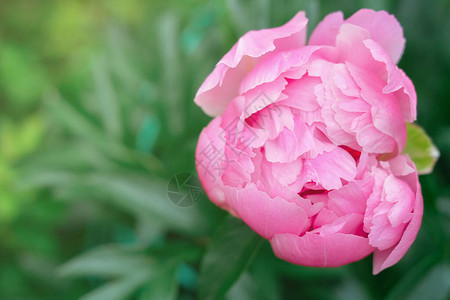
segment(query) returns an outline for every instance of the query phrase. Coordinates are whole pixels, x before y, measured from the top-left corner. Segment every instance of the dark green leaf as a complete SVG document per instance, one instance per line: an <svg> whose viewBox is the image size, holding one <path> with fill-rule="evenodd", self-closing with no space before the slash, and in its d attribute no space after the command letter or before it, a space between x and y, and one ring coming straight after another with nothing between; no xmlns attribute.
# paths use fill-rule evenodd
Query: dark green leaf
<svg viewBox="0 0 450 300"><path fill-rule="evenodd" d="M147 270L140 270L121 279L113 281L102 286L87 294L80 299L83 300L121 300L125 299L129 296L134 292L147 281L151 274L151 272Z"/></svg>
<svg viewBox="0 0 450 300"><path fill-rule="evenodd" d="M161 270L158 272L157 276L153 277L150 281L146 286L142 294L139 298L139 300L151 300L158 299L171 300L175 300L177 296L178 286L176 280L176 269L172 267Z"/></svg>
<svg viewBox="0 0 450 300"><path fill-rule="evenodd" d="M94 85L95 89L94 100L98 105L98 112L108 136L120 139L123 133L123 127L120 116L120 108L110 76L110 73L106 63L105 59L99 59L94 63L93 68Z"/></svg>
<svg viewBox="0 0 450 300"><path fill-rule="evenodd" d="M200 299L222 299L228 290L239 277L249 264L251 260L257 252L263 239L253 231L244 223L240 220L230 216L225 221L214 236L209 249L203 259L201 266L199 280L199 291Z"/></svg>
<svg viewBox="0 0 450 300"><path fill-rule="evenodd" d="M450 265L447 263L442 263L434 266L422 279L414 288L410 294L409 300L417 300L426 299L431 297L435 300L443 300L447 299L450 295Z"/></svg>
<svg viewBox="0 0 450 300"><path fill-rule="evenodd" d="M385 299L389 300L402 299L410 292L427 272L438 260L440 256L435 253L431 253L413 266L408 271L397 283L391 290L388 294Z"/></svg>
<svg viewBox="0 0 450 300"><path fill-rule="evenodd" d="M153 262L149 257L121 247L113 245L108 245L97 248L72 259L59 268L60 275L65 276L96 276L109 277L133 273L139 270L150 270Z"/></svg>

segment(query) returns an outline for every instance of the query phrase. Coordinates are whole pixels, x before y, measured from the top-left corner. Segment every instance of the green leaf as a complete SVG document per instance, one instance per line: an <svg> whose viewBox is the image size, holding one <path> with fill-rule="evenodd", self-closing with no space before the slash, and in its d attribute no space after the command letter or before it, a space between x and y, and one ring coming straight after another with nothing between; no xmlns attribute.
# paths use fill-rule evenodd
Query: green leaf
<svg viewBox="0 0 450 300"><path fill-rule="evenodd" d="M198 279L197 273L192 267L185 263L183 263L178 267L177 272L177 280L179 283L184 289L193 291L196 290L197 286L197 277Z"/></svg>
<svg viewBox="0 0 450 300"><path fill-rule="evenodd" d="M405 148L404 153L408 154L417 167L419 174L427 174L431 173L436 162L440 154L438 150L426 133L421 127L415 124L411 123L412 124L406 124L407 130L407 140Z"/></svg>
<svg viewBox="0 0 450 300"><path fill-rule="evenodd" d="M158 120L155 116L151 115L147 115L143 121L142 125L137 137L136 142L136 149L142 152L150 153L153 149L157 139L160 129L160 124Z"/></svg>
<svg viewBox="0 0 450 300"><path fill-rule="evenodd" d="M12 44L2 43L0 50L0 87L2 91L2 98L6 95L11 105L23 108L39 101L44 88L48 85L48 77L38 56L29 49L21 44L16 45ZM5 101L6 99L1 100Z"/></svg>
<svg viewBox="0 0 450 300"><path fill-rule="evenodd" d="M442 300L447 299L450 295L450 264L446 263L440 263L442 264L435 265L426 275L414 288L407 299L414 300L427 299L432 295L433 300Z"/></svg>
<svg viewBox="0 0 450 300"><path fill-rule="evenodd" d="M166 120L169 132L176 135L181 133L184 129L186 120L184 118L183 111L185 110L184 105L180 100L183 96L183 86L179 84L181 81L184 66L179 52L180 46L178 45L179 39L179 23L179 16L172 12L163 15L160 17L158 26L160 27L158 44L160 49L162 68L161 86L165 92L164 92L162 101L165 105L165 113L171 117Z"/></svg>
<svg viewBox="0 0 450 300"><path fill-rule="evenodd" d="M91 121L87 114L67 101L66 99L62 98L58 92L54 90L47 92L44 98L47 103L48 110L54 120L60 125L66 129L71 133L83 139L97 148L104 154L122 161L126 161L130 159L131 154L129 150L121 144L107 137L103 131Z"/></svg>
<svg viewBox="0 0 450 300"><path fill-rule="evenodd" d="M125 299L129 296L145 283L148 279L151 272L147 270L140 270L122 279L117 280L106 284L98 288L82 297L81 300L121 300Z"/></svg>
<svg viewBox="0 0 450 300"><path fill-rule="evenodd" d="M260 263L259 262L260 268L256 270L252 270L258 263L255 261L249 270L245 271L231 288L230 288L225 297L226 300L231 300L235 299L244 300L251 300L255 299L262 300L277 300L281 299L281 294L279 289L273 287L278 284L277 279L277 274L270 270L265 269L266 266L264 262ZM261 278L267 275L270 276L267 278Z"/></svg>
<svg viewBox="0 0 450 300"><path fill-rule="evenodd" d="M173 300L177 299L178 285L176 281L176 268L167 268L162 270L146 285L142 294L139 298L139 300L151 300L156 299Z"/></svg>
<svg viewBox="0 0 450 300"><path fill-rule="evenodd" d="M384 299L391 300L400 299L404 299L423 277L430 269L434 265L439 261L440 257L440 253L432 253L427 256L409 268L408 272L402 277L398 281L395 285L389 292Z"/></svg>
<svg viewBox="0 0 450 300"><path fill-rule="evenodd" d="M72 259L60 267L58 271L61 276L91 276L110 277L134 273L139 270L151 270L153 262L149 257L131 250L114 245L107 245L94 249Z"/></svg>
<svg viewBox="0 0 450 300"><path fill-rule="evenodd" d="M4 118L0 124L0 143L2 146L0 150L0 155L8 161L14 160L23 156L31 152L37 148L43 137L44 129L44 123L41 116L37 114L33 115L29 115L27 118L20 122L16 120L6 119Z"/></svg>
<svg viewBox="0 0 450 300"><path fill-rule="evenodd" d="M86 185L94 188L99 192L107 196L112 203L139 216L143 214L150 218L152 218L171 228L180 232L193 234L204 233L207 228L207 225L204 218L195 207L184 209L177 207L171 203L168 197L166 188L168 184L161 181L137 172L124 173L120 174L94 174L86 178Z"/></svg>
<svg viewBox="0 0 450 300"><path fill-rule="evenodd" d="M98 299L125 299L135 295L141 300L152 299L163 299L167 300L176 299L178 294L177 271L179 266L185 261L197 261L201 253L200 248L184 243L169 243L163 246L144 250L140 247L122 247L114 245L101 246L77 257L66 263L58 269L58 273L62 276L78 277L83 276L92 276L112 280L81 298L85 300Z"/></svg>
<svg viewBox="0 0 450 300"><path fill-rule="evenodd" d="M93 64L93 73L95 90L94 99L98 106L98 112L105 129L109 136L118 139L122 138L123 132L123 127L120 115L120 108L110 76L110 73L105 58L99 59Z"/></svg>
<svg viewBox="0 0 450 300"><path fill-rule="evenodd" d="M227 293L225 299L228 300L237 299L244 300L261 299L256 297L256 291L259 289L256 286L255 282L252 277L247 273L249 272L244 272L237 281Z"/></svg>
<svg viewBox="0 0 450 300"><path fill-rule="evenodd" d="M333 298L337 300L356 299L362 300L371 299L362 285L363 284L351 275L345 277L341 284L339 284L334 292L335 294Z"/></svg>
<svg viewBox="0 0 450 300"><path fill-rule="evenodd" d="M230 216L226 218L225 222L218 230L214 236L209 249L203 259L200 270L199 283L199 299L222 299L230 287L232 286L249 264L252 259L256 254L263 239L240 220Z"/></svg>

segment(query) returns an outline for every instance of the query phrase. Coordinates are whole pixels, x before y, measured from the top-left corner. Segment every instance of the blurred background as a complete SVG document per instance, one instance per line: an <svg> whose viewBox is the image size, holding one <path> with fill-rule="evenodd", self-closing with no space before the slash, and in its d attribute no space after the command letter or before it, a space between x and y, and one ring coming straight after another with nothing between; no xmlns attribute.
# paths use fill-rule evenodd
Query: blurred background
<svg viewBox="0 0 450 300"><path fill-rule="evenodd" d="M219 299L223 296L227 299L428 299L447 299L450 286L449 260L450 244L450 2L442 0L363 1L305 0L230 0L226 1L188 0L183 1L105 0L94 1L80 0L1 0L0 5L0 299ZM376 276L371 275L371 257L344 267L333 269L316 269L291 265L275 258L268 244L214 206L201 194L195 207L177 207L167 199L168 180L180 172L195 174L194 151L199 133L209 120L193 102L196 90L215 64L247 30L283 25L299 10L305 10L309 19L309 32L328 13L341 9L347 18L362 7L387 10L400 20L407 40L405 52L400 65L414 82L418 96L418 123L426 130L440 150L441 157L432 175L421 176L425 205L423 224L416 241L407 254L398 264ZM220 240L228 234L236 244Z"/></svg>

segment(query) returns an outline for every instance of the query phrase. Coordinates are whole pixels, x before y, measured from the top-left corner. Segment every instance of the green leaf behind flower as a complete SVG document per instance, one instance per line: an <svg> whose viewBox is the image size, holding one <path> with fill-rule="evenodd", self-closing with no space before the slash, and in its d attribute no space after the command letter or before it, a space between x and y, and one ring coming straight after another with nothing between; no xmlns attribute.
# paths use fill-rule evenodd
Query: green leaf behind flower
<svg viewBox="0 0 450 300"><path fill-rule="evenodd" d="M229 216L218 230L214 236L209 249L205 255L200 269L199 284L199 299L222 299L229 289L235 282L246 268L252 259L256 254L262 240L262 238L253 231L244 223L239 219Z"/></svg>
<svg viewBox="0 0 450 300"><path fill-rule="evenodd" d="M430 138L422 128L416 124L407 124L407 140L405 148L404 153L408 154L417 167L419 174L427 174L431 173L438 158L440 154L438 149L432 142Z"/></svg>

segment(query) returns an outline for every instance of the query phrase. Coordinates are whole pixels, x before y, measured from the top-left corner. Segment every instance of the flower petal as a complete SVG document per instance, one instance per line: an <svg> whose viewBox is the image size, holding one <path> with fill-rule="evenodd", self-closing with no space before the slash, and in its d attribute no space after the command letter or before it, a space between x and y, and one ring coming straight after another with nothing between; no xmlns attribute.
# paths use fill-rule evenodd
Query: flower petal
<svg viewBox="0 0 450 300"><path fill-rule="evenodd" d="M270 240L275 234L283 233L302 234L309 227L310 223L309 219L304 209L297 205L287 201L279 197L271 198L265 193L256 189L253 185L249 185L245 188L237 191L236 195L231 195L227 200L231 206L241 218L245 222L254 230L263 237Z"/></svg>
<svg viewBox="0 0 450 300"><path fill-rule="evenodd" d="M339 189L342 185L341 179L349 181L353 180L356 175L356 163L349 153L341 148L336 148L335 150L318 155L317 157L308 161L314 170L321 185L327 190Z"/></svg>
<svg viewBox="0 0 450 300"><path fill-rule="evenodd" d="M368 244L368 239L366 238L350 234L338 233L323 237L321 235L307 232L304 236L300 236L292 234L279 234L275 235L271 242L272 247L276 256L295 264L317 267L336 267L362 259L371 253L375 249Z"/></svg>
<svg viewBox="0 0 450 300"><path fill-rule="evenodd" d="M339 31L340 26L344 23L343 16L342 12L338 11L327 15L317 26L312 33L308 43L310 45L324 45L333 46L335 45L336 37Z"/></svg>
<svg viewBox="0 0 450 300"><path fill-rule="evenodd" d="M380 251L379 249L374 252L373 263L373 275L377 274L383 270L397 263L406 253L414 241L420 228L421 223L423 214L423 201L420 184L416 174L417 185L416 198L414 210L412 220L408 224L398 244L388 249Z"/></svg>
<svg viewBox="0 0 450 300"><path fill-rule="evenodd" d="M220 126L221 120L219 116L211 121L206 128L204 128L200 135L196 150L196 168L200 181L210 200L222 208L227 209L228 207L225 200L224 187L221 177L222 170L218 160L224 154L225 148L225 141L219 137L222 131Z"/></svg>
<svg viewBox="0 0 450 300"><path fill-rule="evenodd" d="M397 64L403 53L405 44L405 40L402 27L394 16L389 14L385 11L376 11L369 9L361 9L345 21L347 22L361 27L369 31L372 39L379 43L389 55L394 63Z"/></svg>
<svg viewBox="0 0 450 300"><path fill-rule="evenodd" d="M374 184L372 178L368 178L364 180L358 180L352 181L338 190L334 190L329 193L328 207L340 215L344 215L354 213L364 214L366 208L366 204L367 200L371 194L373 189Z"/></svg>
<svg viewBox="0 0 450 300"><path fill-rule="evenodd" d="M285 25L275 28L247 32L218 63L212 73L208 76L199 89L194 100L208 115L213 116L220 115L231 100L238 95L238 91L241 81L245 76L257 63L262 56L271 52L297 48L304 46L306 38L306 29L307 21L304 12L300 12L295 16Z"/></svg>

